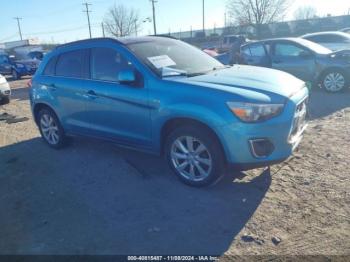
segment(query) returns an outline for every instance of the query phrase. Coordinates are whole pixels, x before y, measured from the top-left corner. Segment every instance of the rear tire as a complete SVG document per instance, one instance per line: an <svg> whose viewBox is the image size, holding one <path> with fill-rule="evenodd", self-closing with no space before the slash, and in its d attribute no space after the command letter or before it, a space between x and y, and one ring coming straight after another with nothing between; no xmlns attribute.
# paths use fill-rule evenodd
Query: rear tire
<svg viewBox="0 0 350 262"><path fill-rule="evenodd" d="M168 163L171 168L182 182L190 186L199 187L207 186L217 181L223 174L225 167L225 158L218 140L210 131L200 126L184 126L176 129L170 133L166 139L165 152Z"/></svg>
<svg viewBox="0 0 350 262"><path fill-rule="evenodd" d="M40 132L43 139L50 147L57 149L64 147L66 145L67 139L65 135L64 131L56 115L51 109L45 108L40 110L37 117L37 121Z"/></svg>
<svg viewBox="0 0 350 262"><path fill-rule="evenodd" d="M338 69L330 69L332 70L328 70L324 73L323 74L321 78L321 85L322 87L326 92L333 93L344 91L350 85L349 78L342 70Z"/></svg>

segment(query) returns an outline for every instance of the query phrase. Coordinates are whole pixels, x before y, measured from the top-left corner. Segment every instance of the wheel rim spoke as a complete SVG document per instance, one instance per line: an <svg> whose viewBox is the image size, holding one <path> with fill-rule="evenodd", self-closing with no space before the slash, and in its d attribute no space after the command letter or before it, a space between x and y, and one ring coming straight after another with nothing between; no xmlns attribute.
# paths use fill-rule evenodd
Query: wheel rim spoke
<svg viewBox="0 0 350 262"><path fill-rule="evenodd" d="M194 139L191 137L187 136L186 138L186 142L188 150L188 151L192 152L194 151L193 147Z"/></svg>
<svg viewBox="0 0 350 262"><path fill-rule="evenodd" d="M175 142L178 149L179 149L184 153L188 153L188 150L187 149L180 140L176 140L176 142Z"/></svg>
<svg viewBox="0 0 350 262"><path fill-rule="evenodd" d="M202 157L199 157L195 158L201 163L206 164L204 165L210 166L211 164L211 163L210 159L200 158Z"/></svg>
<svg viewBox="0 0 350 262"><path fill-rule="evenodd" d="M180 175L189 180L194 181L199 181L203 180L208 177L211 172L212 168L212 161L210 153L206 146L202 142L196 138L191 136L183 136L185 137L180 137L175 140L171 148L171 160L175 168L179 173Z"/></svg>
<svg viewBox="0 0 350 262"><path fill-rule="evenodd" d="M41 116L40 122L40 126L44 137L48 143L53 145L58 143L59 141L59 132L58 127L53 117L49 115L45 114Z"/></svg>

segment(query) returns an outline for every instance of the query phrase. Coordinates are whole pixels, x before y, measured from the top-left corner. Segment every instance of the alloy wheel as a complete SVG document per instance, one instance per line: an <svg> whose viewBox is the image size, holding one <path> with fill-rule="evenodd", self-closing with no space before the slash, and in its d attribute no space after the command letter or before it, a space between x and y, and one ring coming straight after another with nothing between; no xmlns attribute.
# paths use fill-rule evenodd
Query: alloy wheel
<svg viewBox="0 0 350 262"><path fill-rule="evenodd" d="M333 73L329 73L324 79L323 83L326 90L332 92L336 92L342 90L344 87L346 82L344 77L341 73L335 72L331 72Z"/></svg>
<svg viewBox="0 0 350 262"><path fill-rule="evenodd" d="M209 176L212 169L213 161L210 153L206 146L198 139L194 137L190 136L183 136L176 139L173 143L171 147L171 160L173 165L180 175L189 180L198 182L203 180Z"/></svg>
<svg viewBox="0 0 350 262"><path fill-rule="evenodd" d="M51 115L47 114L43 114L40 121L40 127L43 135L47 142L52 145L56 145L58 144L60 140L59 131L57 124L55 120Z"/></svg>

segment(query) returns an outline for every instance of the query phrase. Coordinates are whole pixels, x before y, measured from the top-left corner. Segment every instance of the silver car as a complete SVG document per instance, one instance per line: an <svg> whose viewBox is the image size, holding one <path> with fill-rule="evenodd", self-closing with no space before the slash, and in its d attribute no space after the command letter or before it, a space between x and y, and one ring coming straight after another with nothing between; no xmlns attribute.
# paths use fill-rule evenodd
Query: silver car
<svg viewBox="0 0 350 262"><path fill-rule="evenodd" d="M339 32L335 31L333 32L323 32L307 34L302 36L302 38L319 44L334 51L343 50L350 50L350 34L348 34L344 32Z"/></svg>

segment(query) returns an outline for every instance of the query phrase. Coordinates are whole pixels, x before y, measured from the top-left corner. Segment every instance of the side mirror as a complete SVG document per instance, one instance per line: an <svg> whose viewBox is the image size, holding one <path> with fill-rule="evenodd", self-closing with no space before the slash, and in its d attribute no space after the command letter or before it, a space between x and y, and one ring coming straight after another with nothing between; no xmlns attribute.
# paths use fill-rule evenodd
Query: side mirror
<svg viewBox="0 0 350 262"><path fill-rule="evenodd" d="M135 82L136 80L136 76L133 70L127 69L123 70L121 70L118 75L118 79L119 83L124 84L131 84Z"/></svg>

